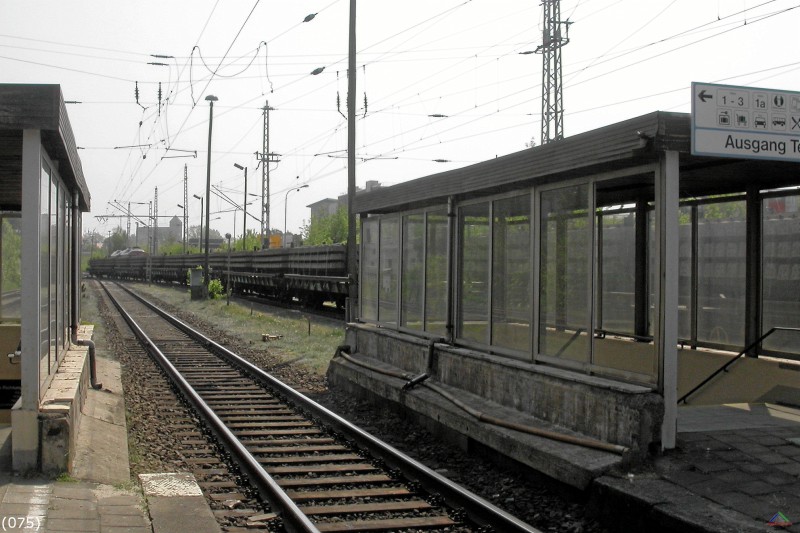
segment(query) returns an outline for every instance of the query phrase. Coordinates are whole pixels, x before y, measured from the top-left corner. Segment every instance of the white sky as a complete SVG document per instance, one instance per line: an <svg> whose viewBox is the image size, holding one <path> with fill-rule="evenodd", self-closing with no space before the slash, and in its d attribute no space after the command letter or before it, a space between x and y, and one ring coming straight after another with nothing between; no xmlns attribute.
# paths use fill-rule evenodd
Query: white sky
<svg viewBox="0 0 800 533"><path fill-rule="evenodd" d="M337 93L345 115L349 0L278 1L274 0L74 0L0 0L0 83L60 83L65 99L83 102L67 106L92 198L92 213L84 217L84 228L107 233L126 221L114 218L99 220L94 216L121 213L110 202L148 202L158 186L159 216L182 215L184 163L188 166L190 227L199 224L199 202L190 197L205 193L208 133L208 94L215 95L211 165L211 182L241 204L244 178L234 163L249 166L248 192L261 194L261 175L254 152L262 150L262 109L267 100L275 110L270 114L271 151L280 154L281 163L271 166L271 227L283 230L285 212L292 232L310 217L305 205L346 192L346 120L336 107ZM542 55L521 55L541 44L542 8L535 0L362 0L358 2L357 185L373 180L389 185L521 150L532 140L539 144ZM800 3L784 0L562 0L562 19L570 21L569 44L563 48L564 132L568 136L657 110L689 112L691 81L799 90L797 35L800 28ZM212 194L212 227L224 233L234 229L232 208ZM177 150L197 151L197 158L164 158L188 153ZM259 219L260 197L247 210ZM285 210L287 190L303 183L310 187L290 193ZM146 216L147 206L132 206L134 213ZM160 114L157 95L159 81L163 92ZM241 233L242 214L239 210L235 230ZM316 67L326 67L322 75L309 75ZM171 55L174 59L153 58L150 54ZM135 82L139 88L139 106L135 99ZM250 217L248 229L259 225Z"/></svg>

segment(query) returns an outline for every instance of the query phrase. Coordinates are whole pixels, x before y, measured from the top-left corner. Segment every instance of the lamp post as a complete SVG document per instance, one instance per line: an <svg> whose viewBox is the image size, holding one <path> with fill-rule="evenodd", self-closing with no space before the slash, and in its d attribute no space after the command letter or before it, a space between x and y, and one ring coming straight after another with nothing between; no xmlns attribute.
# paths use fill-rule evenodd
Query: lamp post
<svg viewBox="0 0 800 533"><path fill-rule="evenodd" d="M243 212L243 228L242 233L243 247L243 251L247 249L246 244L246 226L247 212L246 208L247 202L247 167L240 166L238 163L234 163L234 166L240 170L244 170L244 189Z"/></svg>
<svg viewBox="0 0 800 533"><path fill-rule="evenodd" d="M227 267L226 297L226 306L229 305L231 288L230 283L230 276L231 244L231 234L226 232L225 237L227 238L228 244Z"/></svg>
<svg viewBox="0 0 800 533"><path fill-rule="evenodd" d="M207 162L207 175L206 192L205 197L210 199L211 167L211 150L213 119L213 110L214 102L219 100L215 95L206 95L205 100L209 102L209 130L208 139ZM209 234L210 214L209 203L205 208L205 218L206 222L205 235L204 278L204 297L208 299L208 289L210 280L209 263Z"/></svg>
<svg viewBox="0 0 800 533"><path fill-rule="evenodd" d="M287 227L288 199L288 194L293 191L297 191L310 186L307 184L304 185L290 189L286 192L285 199L285 210L284 225L283 248L287 247L286 244Z"/></svg>
<svg viewBox="0 0 800 533"><path fill-rule="evenodd" d="M183 232L182 230L183 251L184 255L186 254L187 250L187 237L186 239L188 229L187 229L184 224ZM179 204L177 204L178 207L182 209L184 215L183 218L184 222L186 219L186 209L183 205Z"/></svg>
<svg viewBox="0 0 800 533"><path fill-rule="evenodd" d="M193 197L201 201L201 211L199 231L198 240L198 247L200 252L202 252L203 225L204 209L203 210L204 202L204 198L194 194Z"/></svg>

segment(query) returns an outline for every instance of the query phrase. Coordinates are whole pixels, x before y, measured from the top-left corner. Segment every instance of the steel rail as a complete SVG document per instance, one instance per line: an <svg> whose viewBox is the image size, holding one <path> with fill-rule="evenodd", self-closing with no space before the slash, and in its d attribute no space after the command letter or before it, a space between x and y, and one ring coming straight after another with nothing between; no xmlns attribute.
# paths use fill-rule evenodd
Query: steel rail
<svg viewBox="0 0 800 533"><path fill-rule="evenodd" d="M275 480L271 477L218 416L213 411L153 342L101 281L101 285L124 319L150 354L179 388L185 397L205 420L227 448L256 482L273 508L279 511L288 532L295 533L320 533L318 529L288 496ZM152 305L124 287L120 287L147 305ZM159 310L159 315L170 320Z"/></svg>
<svg viewBox="0 0 800 533"><path fill-rule="evenodd" d="M477 524L493 526L495 530L507 533L541 533L541 531L511 515L479 496L453 482L386 443L369 434L338 415L301 394L271 375L203 334L122 285L121 288L189 335L199 340L219 355L247 372L300 407L306 410L331 427L368 450L391 467L397 469L411 480L416 481L427 490L439 494L451 506L463 509L467 517Z"/></svg>

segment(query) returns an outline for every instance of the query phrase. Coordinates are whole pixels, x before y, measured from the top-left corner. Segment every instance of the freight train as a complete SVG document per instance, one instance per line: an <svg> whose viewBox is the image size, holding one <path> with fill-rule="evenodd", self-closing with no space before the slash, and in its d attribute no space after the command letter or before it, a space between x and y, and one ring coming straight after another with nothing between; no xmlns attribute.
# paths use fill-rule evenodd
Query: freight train
<svg viewBox="0 0 800 533"><path fill-rule="evenodd" d="M298 301L308 307L318 307L329 301L343 310L348 292L349 280L347 274L346 247L342 245L327 245L255 251L223 253L216 252L209 255L209 270L212 279L219 279L226 287L229 282L233 292L242 294L247 293L285 301ZM125 280L150 280L154 282L188 284L188 270L204 266L205 254L168 255L121 254L114 257L90 260L88 272L92 277Z"/></svg>

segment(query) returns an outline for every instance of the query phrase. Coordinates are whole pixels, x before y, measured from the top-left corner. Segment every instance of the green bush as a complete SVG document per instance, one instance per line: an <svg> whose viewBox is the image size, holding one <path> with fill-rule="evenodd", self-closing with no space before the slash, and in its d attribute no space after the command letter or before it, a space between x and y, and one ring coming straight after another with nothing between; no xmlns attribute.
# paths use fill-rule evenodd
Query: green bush
<svg viewBox="0 0 800 533"><path fill-rule="evenodd" d="M213 299L224 294L224 289L222 284L219 279L213 279L209 281L208 290L210 299Z"/></svg>

